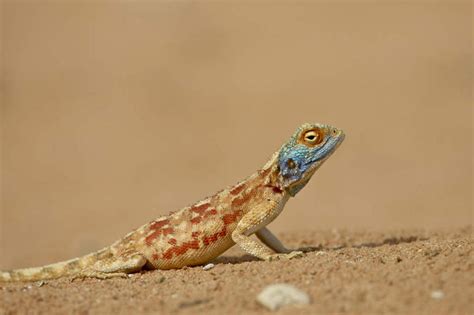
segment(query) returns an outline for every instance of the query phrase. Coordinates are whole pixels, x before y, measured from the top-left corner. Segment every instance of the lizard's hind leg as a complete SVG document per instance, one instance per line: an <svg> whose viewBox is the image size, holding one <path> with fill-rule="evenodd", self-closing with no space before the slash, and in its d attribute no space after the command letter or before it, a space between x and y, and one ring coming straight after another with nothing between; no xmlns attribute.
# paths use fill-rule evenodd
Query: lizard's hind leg
<svg viewBox="0 0 474 315"><path fill-rule="evenodd" d="M79 274L72 279L79 278L88 277L102 279L116 278L117 277L126 278L128 274L140 271L144 267L148 260L142 255L137 253L135 254L130 254L125 256L113 257L109 257L98 261L91 266L91 267L84 270Z"/></svg>

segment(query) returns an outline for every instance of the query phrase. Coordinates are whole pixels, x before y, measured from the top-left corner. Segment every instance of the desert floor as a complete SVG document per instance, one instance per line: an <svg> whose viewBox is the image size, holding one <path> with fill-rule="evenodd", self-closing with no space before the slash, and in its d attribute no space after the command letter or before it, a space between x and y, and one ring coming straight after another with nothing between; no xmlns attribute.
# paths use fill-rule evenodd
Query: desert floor
<svg viewBox="0 0 474 315"><path fill-rule="evenodd" d="M32 283L0 284L0 314L33 313L73 313L77 314L102 313L193 314L197 313L216 314L258 314L270 312L256 302L256 296L267 285L277 283L289 283L308 293L311 298L311 304L304 306L286 306L278 310L278 314L325 314L329 313L368 314L473 314L474 270L472 227L466 227L461 229L431 231L417 230L377 232L340 230L295 232L280 235L287 244L296 247L313 248L303 258L287 261L263 262L246 255L235 247L215 261L215 268L205 271L200 266L178 270L160 271L149 271L133 275L128 279L117 279L103 280L91 279L79 280L63 279Z"/></svg>

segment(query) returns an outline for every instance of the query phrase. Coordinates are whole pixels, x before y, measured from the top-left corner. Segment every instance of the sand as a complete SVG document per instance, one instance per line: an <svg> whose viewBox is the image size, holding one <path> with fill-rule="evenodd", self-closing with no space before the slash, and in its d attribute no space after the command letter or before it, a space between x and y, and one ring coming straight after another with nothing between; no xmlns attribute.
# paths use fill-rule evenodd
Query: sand
<svg viewBox="0 0 474 315"><path fill-rule="evenodd" d="M440 231L423 231L419 230L380 232L337 230L321 232L312 231L288 233L280 235L288 245L313 249L302 258L289 261L263 262L246 255L235 247L215 261L215 267L206 271L199 267L165 271L149 271L133 275L128 279L99 280L95 279L75 280L63 279L32 283L0 284L0 314L33 313L61 313L86 314L90 313L179 314L259 314L269 312L256 302L256 296L267 285L277 283L289 283L310 294L312 304L304 306L284 306L277 314L315 314L319 313L378 314L473 314L474 270L472 231L471 227Z"/></svg>

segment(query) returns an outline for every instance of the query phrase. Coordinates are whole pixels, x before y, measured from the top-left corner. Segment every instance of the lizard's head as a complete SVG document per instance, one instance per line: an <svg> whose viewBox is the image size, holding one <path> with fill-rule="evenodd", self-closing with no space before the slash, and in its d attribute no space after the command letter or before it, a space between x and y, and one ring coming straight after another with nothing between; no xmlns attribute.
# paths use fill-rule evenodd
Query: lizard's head
<svg viewBox="0 0 474 315"><path fill-rule="evenodd" d="M345 136L343 131L328 125L316 124L302 124L286 144L284 144L278 156L278 163L280 179L283 188L288 191L291 196L295 196L307 183L313 174L336 149L342 142Z"/></svg>

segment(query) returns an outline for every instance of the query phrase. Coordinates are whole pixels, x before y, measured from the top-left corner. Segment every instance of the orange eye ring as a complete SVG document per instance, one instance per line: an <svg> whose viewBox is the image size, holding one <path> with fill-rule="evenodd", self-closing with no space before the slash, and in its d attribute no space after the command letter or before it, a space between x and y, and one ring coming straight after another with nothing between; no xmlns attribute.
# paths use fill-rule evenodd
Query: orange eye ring
<svg viewBox="0 0 474 315"><path fill-rule="evenodd" d="M306 131L302 134L299 140L299 142L306 145L311 147L319 144L323 141L324 137L324 135L323 131L319 128L315 128Z"/></svg>

